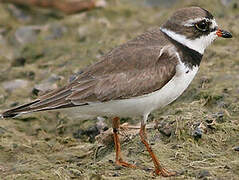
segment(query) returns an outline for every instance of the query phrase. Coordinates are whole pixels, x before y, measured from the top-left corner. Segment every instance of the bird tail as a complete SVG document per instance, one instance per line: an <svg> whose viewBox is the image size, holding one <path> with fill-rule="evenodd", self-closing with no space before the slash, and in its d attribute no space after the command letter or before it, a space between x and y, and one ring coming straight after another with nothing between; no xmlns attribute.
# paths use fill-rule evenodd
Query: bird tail
<svg viewBox="0 0 239 180"><path fill-rule="evenodd" d="M63 108L70 108L78 106L83 106L88 104L89 103L74 104L71 100L71 99L66 98L72 93L71 88L68 88L67 86L49 92L35 100L29 103L15 107L11 109L7 110L0 114L0 118L9 118L17 116L23 114L27 113L43 111L60 109Z"/></svg>
<svg viewBox="0 0 239 180"><path fill-rule="evenodd" d="M37 101L34 101L30 103L25 104L11 109L5 111L0 114L0 118L11 118L19 115L25 113L33 112L35 110L31 110L31 108L28 108L34 104L39 102L39 100L35 100ZM37 111L36 109L35 111Z"/></svg>

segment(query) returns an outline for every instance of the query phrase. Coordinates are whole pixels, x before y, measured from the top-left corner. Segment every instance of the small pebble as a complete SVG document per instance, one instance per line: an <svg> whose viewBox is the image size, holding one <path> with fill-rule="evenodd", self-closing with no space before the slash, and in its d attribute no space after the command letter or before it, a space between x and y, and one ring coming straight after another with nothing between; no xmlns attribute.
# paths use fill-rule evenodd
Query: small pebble
<svg viewBox="0 0 239 180"><path fill-rule="evenodd" d="M0 128L0 135L2 135L6 133L7 131L5 128L1 127Z"/></svg>
<svg viewBox="0 0 239 180"><path fill-rule="evenodd" d="M99 132L102 132L107 130L108 128L107 124L105 122L105 118L101 117L97 117L97 119L96 126Z"/></svg>
<svg viewBox="0 0 239 180"><path fill-rule="evenodd" d="M172 133L175 129L173 124L174 124L175 121L171 122L167 122L167 123L163 121L159 123L161 124L157 125L159 126L158 130L159 128L159 132L168 137L170 137Z"/></svg>
<svg viewBox="0 0 239 180"><path fill-rule="evenodd" d="M196 140L200 140L198 139L202 138L203 133L206 133L207 131L206 127L203 123L199 122L198 122L194 124L193 127L192 135L195 139Z"/></svg>
<svg viewBox="0 0 239 180"><path fill-rule="evenodd" d="M114 169L115 170L121 170L122 168L122 166L116 165Z"/></svg>
<svg viewBox="0 0 239 180"><path fill-rule="evenodd" d="M90 127L86 129L80 129L73 133L73 137L77 139L83 138L82 137L82 136L86 135L85 136L89 137L89 142L93 142L95 141L95 137L99 134L100 134L100 133L96 126L91 126L93 127Z"/></svg>
<svg viewBox="0 0 239 180"><path fill-rule="evenodd" d="M62 24L52 24L49 26L49 30L51 34L47 37L46 36L46 40L50 40L62 38L61 37L67 32L67 28L66 27L61 25Z"/></svg>
<svg viewBox="0 0 239 180"><path fill-rule="evenodd" d="M115 173L111 176L115 177L119 177L119 174L117 173Z"/></svg>
<svg viewBox="0 0 239 180"><path fill-rule="evenodd" d="M205 178L212 175L210 173L208 170L201 170L198 174L198 178L203 179L201 178Z"/></svg>
<svg viewBox="0 0 239 180"><path fill-rule="evenodd" d="M108 159L108 162L113 164L114 162L114 161L110 159L109 161Z"/></svg>
<svg viewBox="0 0 239 180"><path fill-rule="evenodd" d="M32 90L32 93L34 96L38 96L40 91L40 90L34 87Z"/></svg>
<svg viewBox="0 0 239 180"><path fill-rule="evenodd" d="M171 149L178 149L183 148L181 145L175 144L171 146Z"/></svg>
<svg viewBox="0 0 239 180"><path fill-rule="evenodd" d="M147 167L143 167L142 169L147 172L148 172L152 171L152 168Z"/></svg>
<svg viewBox="0 0 239 180"><path fill-rule="evenodd" d="M227 169L231 169L231 167L227 165L225 165L224 168Z"/></svg>
<svg viewBox="0 0 239 180"><path fill-rule="evenodd" d="M209 128L213 130L214 128L215 130L215 121L211 119L206 119L205 122L206 122L206 126Z"/></svg>
<svg viewBox="0 0 239 180"><path fill-rule="evenodd" d="M199 139L202 138L203 133L201 129L199 127L195 127L197 128L193 131L192 135L195 139Z"/></svg>
<svg viewBox="0 0 239 180"><path fill-rule="evenodd" d="M26 59L22 57L21 57L14 59L12 63L10 64L14 67L24 66L26 62Z"/></svg>
<svg viewBox="0 0 239 180"><path fill-rule="evenodd" d="M215 118L218 123L220 123L224 122L224 113L222 112L216 112L218 113L215 113L212 115L214 119Z"/></svg>

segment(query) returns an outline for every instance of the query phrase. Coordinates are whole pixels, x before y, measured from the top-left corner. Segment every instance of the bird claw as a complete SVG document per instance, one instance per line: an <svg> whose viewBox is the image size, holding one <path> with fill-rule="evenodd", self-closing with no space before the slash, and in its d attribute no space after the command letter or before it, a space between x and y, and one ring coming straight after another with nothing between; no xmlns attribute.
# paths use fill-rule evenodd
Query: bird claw
<svg viewBox="0 0 239 180"><path fill-rule="evenodd" d="M174 176L178 173L174 172L172 172L168 170L165 168L158 168L156 169L155 170L155 174L158 175L162 175L163 177L167 177Z"/></svg>
<svg viewBox="0 0 239 180"><path fill-rule="evenodd" d="M128 136L128 135L130 131L131 130L135 130L141 128L138 126L130 125L127 123L122 123L124 124L120 125L120 127L119 127L121 132L124 136Z"/></svg>
<svg viewBox="0 0 239 180"><path fill-rule="evenodd" d="M136 168L136 165L128 163L122 160L120 160L116 161L116 163L117 165L131 168Z"/></svg>
<svg viewBox="0 0 239 180"><path fill-rule="evenodd" d="M124 136L128 136L129 126L129 124L127 123L122 123L124 124L120 125L120 128L121 132Z"/></svg>
<svg viewBox="0 0 239 180"><path fill-rule="evenodd" d="M129 124L127 123L122 123L124 124L120 125L120 129L124 130L126 130L124 131L129 130Z"/></svg>

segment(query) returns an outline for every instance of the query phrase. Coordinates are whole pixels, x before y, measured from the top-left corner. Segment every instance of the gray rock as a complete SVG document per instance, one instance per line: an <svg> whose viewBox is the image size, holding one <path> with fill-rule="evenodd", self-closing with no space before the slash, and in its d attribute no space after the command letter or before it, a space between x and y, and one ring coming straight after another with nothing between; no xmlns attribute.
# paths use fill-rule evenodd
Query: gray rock
<svg viewBox="0 0 239 180"><path fill-rule="evenodd" d="M7 39L6 32L7 30L3 28L0 28L0 47L1 45L0 52L0 56L1 56L9 60L11 60L15 58L18 54L19 52L19 48L13 48L10 44Z"/></svg>
<svg viewBox="0 0 239 180"><path fill-rule="evenodd" d="M11 14L17 19L22 22L27 22L31 21L32 18L23 11L23 10L12 4L8 4L8 8Z"/></svg>
<svg viewBox="0 0 239 180"><path fill-rule="evenodd" d="M67 31L67 28L66 27L61 25L62 24L52 24L47 28L49 28L50 34L50 35L46 37L47 40L58 39L62 37Z"/></svg>
<svg viewBox="0 0 239 180"><path fill-rule="evenodd" d="M15 66L16 67L20 66L24 66L26 62L26 59L22 57L17 57L19 58L16 58L12 61L11 66Z"/></svg>
<svg viewBox="0 0 239 180"><path fill-rule="evenodd" d="M38 92L46 92L57 88L57 86L56 82L62 79L62 77L60 76L58 76L54 74L52 74L48 79L44 80L40 83L34 86L33 90L31 91L35 94L38 95Z"/></svg>
<svg viewBox="0 0 239 180"><path fill-rule="evenodd" d="M100 134L100 133L97 128L96 126L92 126L90 127L86 128L88 129L79 129L75 132L73 133L73 137L77 139L84 139L86 138L90 143L91 141L91 143L95 141L95 137L99 134Z"/></svg>
<svg viewBox="0 0 239 180"><path fill-rule="evenodd" d="M54 83L64 78L61 76L59 76L55 74L51 74L51 75L46 81L50 83Z"/></svg>
<svg viewBox="0 0 239 180"><path fill-rule="evenodd" d="M193 136L195 140L200 140L198 139L202 138L204 132L205 134L206 130L206 127L203 123L199 122L197 124L196 122L193 126L192 136Z"/></svg>
<svg viewBox="0 0 239 180"><path fill-rule="evenodd" d="M196 139L198 139L202 138L203 132L200 127L196 127L196 129L192 132L192 136Z"/></svg>
<svg viewBox="0 0 239 180"><path fill-rule="evenodd" d="M145 5L153 7L165 6L166 7L172 6L173 4L177 2L177 0L166 0L168 1L162 0L146 0L148 1L144 1Z"/></svg>
<svg viewBox="0 0 239 180"><path fill-rule="evenodd" d="M38 95L39 92L47 92L49 91L57 88L57 84L55 83L51 83L47 82L49 83L45 82L47 83L42 83L35 85L32 91L35 95Z"/></svg>
<svg viewBox="0 0 239 180"><path fill-rule="evenodd" d="M232 2L232 0L221 0L221 3L225 6L229 6Z"/></svg>
<svg viewBox="0 0 239 180"><path fill-rule="evenodd" d="M216 112L218 113L215 113L212 115L214 119L215 118L218 123L223 123L224 121L224 113L222 112Z"/></svg>
<svg viewBox="0 0 239 180"><path fill-rule="evenodd" d="M84 41L85 41L89 32L89 30L87 26L80 26L78 29L78 37L79 41L83 42Z"/></svg>
<svg viewBox="0 0 239 180"><path fill-rule="evenodd" d="M198 178L201 179L203 179L212 175L210 173L208 170L201 170L198 174Z"/></svg>
<svg viewBox="0 0 239 180"><path fill-rule="evenodd" d="M0 126L0 136L6 133L8 131L6 129Z"/></svg>
<svg viewBox="0 0 239 180"><path fill-rule="evenodd" d="M27 87L28 83L28 82L27 80L19 79L14 79L16 80L5 82L3 82L2 85L5 90L11 92L15 90L16 89Z"/></svg>
<svg viewBox="0 0 239 180"><path fill-rule="evenodd" d="M174 4L178 2L178 0L139 0L137 1L128 1L131 3L142 6L153 7L170 7Z"/></svg>
<svg viewBox="0 0 239 180"><path fill-rule="evenodd" d="M100 133L108 129L108 127L106 123L105 122L105 118L101 117L97 117L97 121L96 126L98 130Z"/></svg>
<svg viewBox="0 0 239 180"><path fill-rule="evenodd" d="M36 26L23 26L19 28L18 28L15 33L15 37L18 42L22 44L24 44L31 43L35 41L37 37L37 34L40 32L41 28L42 27Z"/></svg>
<svg viewBox="0 0 239 180"><path fill-rule="evenodd" d="M172 136L170 135L174 133L175 129L175 121L168 122L164 121L161 121L159 125L158 124L158 129L160 133L168 137Z"/></svg>

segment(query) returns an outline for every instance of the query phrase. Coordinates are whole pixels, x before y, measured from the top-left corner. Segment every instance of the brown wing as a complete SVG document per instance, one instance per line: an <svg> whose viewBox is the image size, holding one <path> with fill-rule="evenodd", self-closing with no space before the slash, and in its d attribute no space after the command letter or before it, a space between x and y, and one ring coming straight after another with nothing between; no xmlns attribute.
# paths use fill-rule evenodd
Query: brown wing
<svg viewBox="0 0 239 180"><path fill-rule="evenodd" d="M87 68L71 83L64 87L49 93L41 97L37 100L33 102L7 111L3 113L3 117L9 117L14 116L22 112L28 112L39 111L85 105L91 102L103 102L113 100L123 99L133 97L144 95L160 89L175 75L176 69L175 69L178 62L177 56L173 53L172 48L174 47L167 47L163 48L155 46L146 47L137 47L131 48L126 45L115 49L108 54L103 60Z"/></svg>
<svg viewBox="0 0 239 180"><path fill-rule="evenodd" d="M72 87L72 94L66 98L74 103L77 104L88 102L95 102L99 101L102 102L112 100L122 99L144 95L158 90L163 86L174 76L176 71L175 68L178 61L176 55L171 53L165 48L161 52L161 47L149 47L147 48L139 48L135 51L131 52L127 59L123 56L116 61L111 61L106 63L98 64L99 67L93 67L83 74L77 79L78 84L74 84Z"/></svg>

